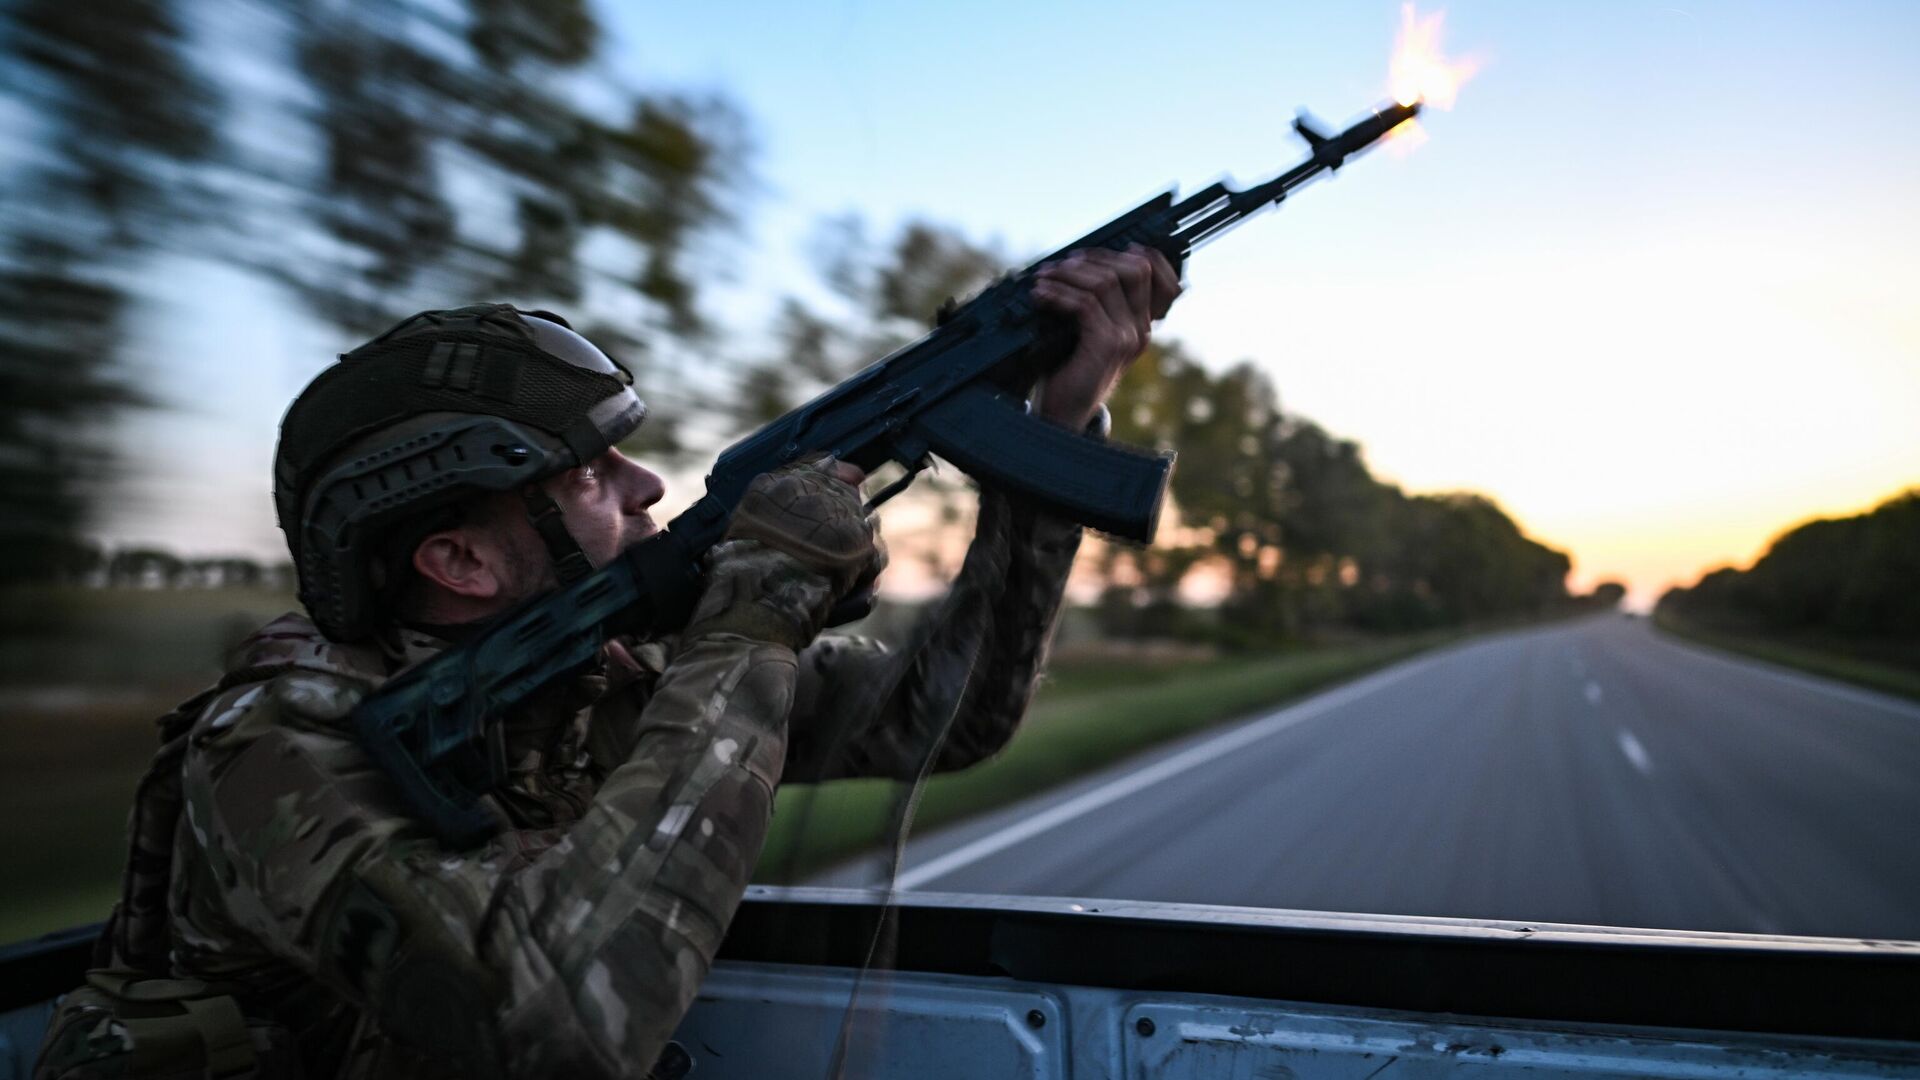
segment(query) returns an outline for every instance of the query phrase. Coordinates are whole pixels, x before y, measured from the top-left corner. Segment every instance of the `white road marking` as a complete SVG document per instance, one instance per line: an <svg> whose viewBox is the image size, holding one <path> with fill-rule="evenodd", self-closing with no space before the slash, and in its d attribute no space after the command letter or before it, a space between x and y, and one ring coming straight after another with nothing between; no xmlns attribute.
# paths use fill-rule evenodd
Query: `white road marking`
<svg viewBox="0 0 1920 1080"><path fill-rule="evenodd" d="M1597 682L1589 680L1585 685L1584 692L1587 702L1592 706L1598 706L1602 700L1603 694L1602 690Z"/></svg>
<svg viewBox="0 0 1920 1080"><path fill-rule="evenodd" d="M1643 774L1650 775L1652 766L1650 758L1644 747L1630 731L1622 728L1617 735L1619 747L1628 760Z"/></svg>
<svg viewBox="0 0 1920 1080"><path fill-rule="evenodd" d="M1163 760L1125 775L899 874L893 887L901 891L914 889L1180 773L1225 756L1276 733L1365 696L1427 668L1437 658L1431 657L1403 664L1241 725Z"/></svg>

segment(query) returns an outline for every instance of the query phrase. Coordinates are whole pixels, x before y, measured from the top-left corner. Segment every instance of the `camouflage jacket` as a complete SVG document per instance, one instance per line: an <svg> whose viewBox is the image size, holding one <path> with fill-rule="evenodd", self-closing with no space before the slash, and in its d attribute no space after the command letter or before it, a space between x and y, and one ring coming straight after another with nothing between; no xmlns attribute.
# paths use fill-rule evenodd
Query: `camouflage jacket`
<svg viewBox="0 0 1920 1080"><path fill-rule="evenodd" d="M186 734L181 786L185 811L171 837L134 837L136 865L142 844L173 844L165 903L131 885L117 932L123 938L164 927L174 974L239 985L245 1005L291 1028L310 1076L644 1076L692 1000L745 889L769 824L774 788L782 781L870 775L903 778L972 764L1005 744L1028 704L1080 534L1078 528L984 492L976 535L955 585L897 652L860 638L822 637L800 653L726 633L637 643L593 673L547 691L541 704L506 719L512 782L492 797L504 827L480 849L449 850L400 810L394 790L350 736L347 714L373 687L445 644L415 631L397 631L380 647L335 645L294 614L263 628Z"/></svg>

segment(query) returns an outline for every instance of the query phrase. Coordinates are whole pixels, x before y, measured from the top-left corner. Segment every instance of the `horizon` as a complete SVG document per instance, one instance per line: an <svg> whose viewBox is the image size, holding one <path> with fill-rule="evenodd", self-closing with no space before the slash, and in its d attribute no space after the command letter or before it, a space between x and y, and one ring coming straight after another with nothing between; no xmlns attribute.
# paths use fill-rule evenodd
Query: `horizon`
<svg viewBox="0 0 1920 1080"><path fill-rule="evenodd" d="M1623 579L1636 607L1720 565L1747 565L1795 522L1861 512L1920 482L1920 446L1906 434L1920 401L1920 326L1903 304L1920 284L1920 215L1904 195L1920 172L1920 153L1893 136L1920 86L1896 43L1920 28L1920 11L1863 3L1837 15L1720 4L1542 12L1511 3L1446 5L1446 49L1483 61L1452 112L1423 118L1429 139L1409 154L1374 154L1196 256L1188 293L1156 337L1180 341L1211 370L1250 358L1277 383L1283 407L1363 446L1375 475L1414 494L1469 490L1492 498L1532 537L1573 556L1572 589ZM738 102L754 130L758 187L729 246L735 279L711 282L706 308L728 332L725 355L750 355L782 294L821 295L803 248L819 219L857 207L879 236L918 216L997 242L1013 258L1052 246L1177 180L1189 192L1225 173L1256 182L1300 157L1286 126L1297 101L1335 125L1382 101L1399 3L1305 13L1226 4L1197 17L1238 27L1166 82L1112 76L1143 8L1119 8L1101 19L991 5L967 21L848 3L836 19L767 8L750 20L605 4L610 62L651 88L716 89ZM343 344L256 281L202 266L162 289L183 311L143 351L166 360L162 395L194 407L130 423L127 443L176 449L125 487L97 534L213 553L282 553L267 494L273 416ZM216 304L227 321L193 317Z"/></svg>
<svg viewBox="0 0 1920 1080"><path fill-rule="evenodd" d="M1784 536L1812 523L1865 516L1886 503L1910 494L1920 494L1920 481L1915 481L1855 507L1810 513L1776 528L1756 544L1748 555L1706 565L1684 580L1676 580L1650 593L1618 578L1599 576L1582 589L1569 588L1570 593L1588 592L1597 584L1614 580L1627 585L1627 595L1620 607L1645 614L1668 588L1692 586L1707 575L1721 569L1749 570ZM103 541L109 551L156 548L186 559L249 558L267 567L288 562L288 554L283 547L268 551L213 547L196 549L177 548L136 538ZM945 585L916 561L903 560L891 568L895 576L882 591L895 599L917 602L936 594ZM1190 582L1182 594L1197 606L1211 607L1222 599L1214 585ZM698 477L671 484L663 504L681 508L690 502ZM1495 501L1528 538L1561 551L1551 538L1535 535L1512 509ZM1412 497L1486 493L1462 489L1405 492ZM1094 594L1077 581L1070 594L1079 593L1078 603L1091 603ZM949 553L955 562L965 545L958 545ZM1165 525L1165 532L1184 530L1184 526ZM1566 552L1577 560L1578 553ZM1394 483L1381 475L1382 482Z"/></svg>

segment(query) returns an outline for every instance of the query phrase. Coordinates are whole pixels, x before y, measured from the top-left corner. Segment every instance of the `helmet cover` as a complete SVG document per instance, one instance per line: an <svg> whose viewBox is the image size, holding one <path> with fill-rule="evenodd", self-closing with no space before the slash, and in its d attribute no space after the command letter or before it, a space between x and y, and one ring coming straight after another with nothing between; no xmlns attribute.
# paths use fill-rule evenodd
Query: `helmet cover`
<svg viewBox="0 0 1920 1080"><path fill-rule="evenodd" d="M397 528L486 492L512 491L595 459L637 429L646 414L627 369L549 312L520 311L508 304L486 304L417 314L342 357L301 391L282 421L275 463L275 508L299 577L300 599L325 635L344 642L370 634L383 614L382 575L376 556Z"/></svg>

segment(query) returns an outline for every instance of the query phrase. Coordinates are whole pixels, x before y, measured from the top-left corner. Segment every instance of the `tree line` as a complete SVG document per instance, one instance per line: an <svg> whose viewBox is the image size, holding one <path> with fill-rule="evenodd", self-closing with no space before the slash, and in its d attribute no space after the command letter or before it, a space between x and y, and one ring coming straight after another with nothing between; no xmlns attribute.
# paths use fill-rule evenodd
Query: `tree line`
<svg viewBox="0 0 1920 1080"><path fill-rule="evenodd" d="M1694 586L1672 588L1661 597L1657 610L1699 625L1728 631L1811 635L1855 640L1920 638L1920 489L1915 487L1855 516L1814 520L1792 528L1774 540L1762 557L1746 570L1726 567L1705 574Z"/></svg>
<svg viewBox="0 0 1920 1080"><path fill-rule="evenodd" d="M1103 630L1114 636L1202 638L1224 644L1269 644L1331 629L1399 631L1616 605L1625 593L1619 583L1604 583L1586 597L1571 597L1566 590L1569 556L1527 537L1494 501L1473 493L1411 495L1372 476L1357 443L1331 435L1311 420L1283 409L1271 379L1251 362L1215 374L1178 344L1156 342L1122 380L1111 403L1116 440L1179 451L1172 489L1176 513L1162 525L1163 542L1147 549L1105 544L1096 557L1106 586L1097 610ZM879 240L856 216L825 222L813 246L820 273L838 300L828 311L789 297L780 310L776 353L748 366L742 420L761 421L777 416L820 388L924 331L928 316L948 300L968 296L1017 259L934 222L911 221ZM1182 600L1183 587L1208 574L1225 583L1225 599L1215 610L1197 611Z"/></svg>
<svg viewBox="0 0 1920 1080"><path fill-rule="evenodd" d="M52 558L52 567L40 580L89 587L174 588L265 588L292 591L296 582L291 561L264 562L244 555L188 556L150 545L107 546L82 539L63 545Z"/></svg>
<svg viewBox="0 0 1920 1080"><path fill-rule="evenodd" d="M193 570L166 552L93 550L83 537L113 460L105 420L154 403L154 360L140 347L152 275L180 259L237 268L280 287L290 305L356 339L413 310L495 297L568 311L584 331L633 366L655 413L631 451L656 458L696 458L923 332L933 311L1023 260L936 223L915 220L879 236L855 214L822 222L811 246L825 300L785 299L757 354L744 356L702 308L701 285L723 270L736 199L754 187L747 122L723 97L635 91L607 73L603 32L587 0L12 0L0 9L0 102L30 117L0 174L0 462L0 581L56 577L91 580L257 580L241 567ZM1478 494L1410 495L1372 476L1358 446L1281 407L1273 383L1250 362L1215 373L1176 344L1156 344L1125 379L1114 402L1116 439L1180 450L1173 486L1179 543L1097 549L1101 621L1110 633L1269 642L1334 628L1406 630L1565 608L1568 556L1526 537L1504 510ZM921 494L944 528L965 518L965 485L935 477ZM1187 611L1182 589L1210 575L1227 597L1216 613ZM715 377L689 378L695 355Z"/></svg>
<svg viewBox="0 0 1920 1080"><path fill-rule="evenodd" d="M1122 384L1113 401L1116 438L1180 451L1173 492L1188 543L1145 549L1110 547L1102 555L1110 580L1100 605L1104 623L1113 634L1197 636L1232 644L1282 641L1331 629L1403 631L1617 604L1625 589L1607 582L1586 598L1568 595L1569 556L1530 538L1491 498L1471 493L1412 495L1371 475L1358 443L1335 436L1304 416L1284 410L1271 380L1250 362L1213 374L1176 345L1156 345ZM1180 602L1180 590L1196 572L1224 577L1228 589L1216 613L1195 613Z"/></svg>

